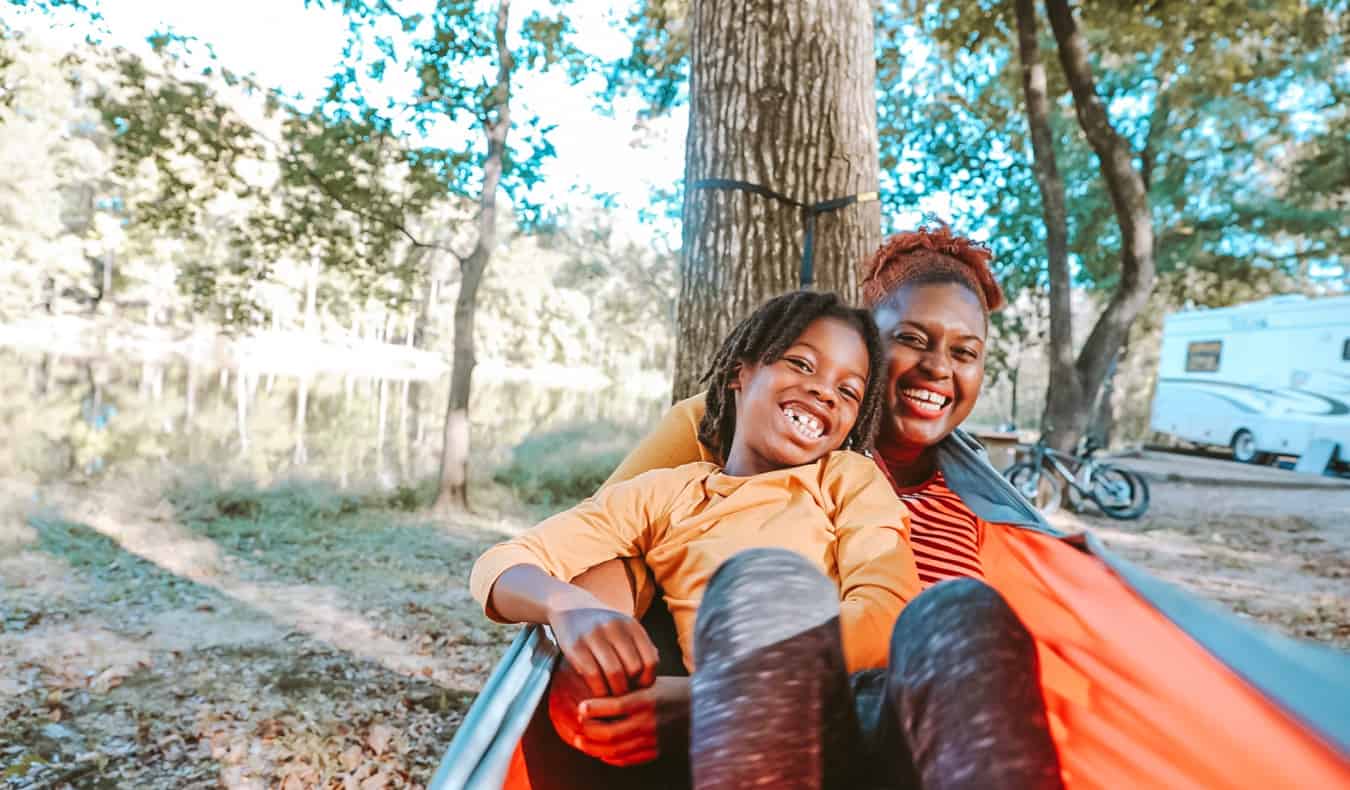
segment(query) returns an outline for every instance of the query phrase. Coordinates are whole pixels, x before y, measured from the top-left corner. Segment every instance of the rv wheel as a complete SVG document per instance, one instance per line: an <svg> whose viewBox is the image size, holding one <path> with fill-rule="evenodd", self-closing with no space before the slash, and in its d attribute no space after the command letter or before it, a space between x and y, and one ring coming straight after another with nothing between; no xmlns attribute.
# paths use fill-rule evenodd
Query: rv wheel
<svg viewBox="0 0 1350 790"><path fill-rule="evenodd" d="M1231 443L1234 459L1243 463L1262 465L1269 463L1270 455L1257 451L1255 439L1252 433L1245 429L1241 429L1234 436Z"/></svg>

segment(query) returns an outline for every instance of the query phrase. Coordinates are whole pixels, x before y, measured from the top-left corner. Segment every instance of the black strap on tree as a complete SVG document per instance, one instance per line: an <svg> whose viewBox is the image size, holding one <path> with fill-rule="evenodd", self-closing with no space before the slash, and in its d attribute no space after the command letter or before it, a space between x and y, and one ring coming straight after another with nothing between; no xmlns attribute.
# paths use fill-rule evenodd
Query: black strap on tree
<svg viewBox="0 0 1350 790"><path fill-rule="evenodd" d="M806 288L813 284L813 268L814 238L816 219L819 215L857 203L864 203L880 199L878 192L868 192L845 196L809 204L794 199L766 187L739 180L711 178L697 180L693 185L693 189L731 189L749 192L793 206L802 211L805 228L799 280L801 287Z"/></svg>

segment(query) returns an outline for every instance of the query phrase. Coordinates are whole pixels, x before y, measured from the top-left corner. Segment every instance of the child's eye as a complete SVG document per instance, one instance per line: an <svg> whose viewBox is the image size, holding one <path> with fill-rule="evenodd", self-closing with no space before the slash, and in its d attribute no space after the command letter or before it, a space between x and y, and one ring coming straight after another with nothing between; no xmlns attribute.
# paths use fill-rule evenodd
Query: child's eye
<svg viewBox="0 0 1350 790"><path fill-rule="evenodd" d="M792 365L805 372L810 372L811 368L810 364L804 359L796 357L787 357L786 360Z"/></svg>
<svg viewBox="0 0 1350 790"><path fill-rule="evenodd" d="M846 397L854 401L860 401L860 396L854 388L846 386L840 388L840 392Z"/></svg>
<svg viewBox="0 0 1350 790"><path fill-rule="evenodd" d="M911 332L905 332L895 335L896 341L904 344L921 346L925 344L925 340L923 337Z"/></svg>
<svg viewBox="0 0 1350 790"><path fill-rule="evenodd" d="M978 358L978 352L970 348L960 347L955 350L956 355L960 358L967 361L973 361Z"/></svg>

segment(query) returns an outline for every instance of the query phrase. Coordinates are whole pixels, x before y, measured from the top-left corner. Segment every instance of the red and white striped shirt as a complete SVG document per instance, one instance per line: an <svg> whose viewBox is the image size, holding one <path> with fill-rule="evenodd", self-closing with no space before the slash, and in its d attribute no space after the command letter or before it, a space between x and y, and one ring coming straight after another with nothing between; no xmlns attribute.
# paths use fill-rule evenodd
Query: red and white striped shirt
<svg viewBox="0 0 1350 790"><path fill-rule="evenodd" d="M963 577L984 578L979 552L983 536L982 522L946 484L940 471L921 486L906 488L896 486L896 492L909 510L911 519L911 542L920 580L925 589L943 580Z"/></svg>

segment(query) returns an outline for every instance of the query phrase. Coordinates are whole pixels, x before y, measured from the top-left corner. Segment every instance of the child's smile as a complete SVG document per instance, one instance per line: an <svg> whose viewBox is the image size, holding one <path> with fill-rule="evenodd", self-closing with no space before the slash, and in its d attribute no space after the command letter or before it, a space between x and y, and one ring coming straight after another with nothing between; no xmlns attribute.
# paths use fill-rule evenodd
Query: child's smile
<svg viewBox="0 0 1350 790"><path fill-rule="evenodd" d="M783 405L782 412L789 421L793 430L809 441L819 440L827 431L829 424L828 417L802 403L794 401Z"/></svg>

